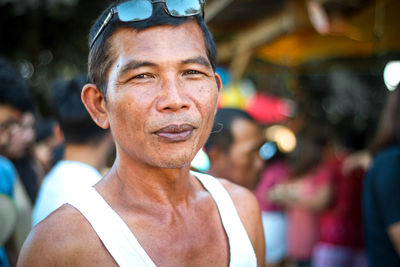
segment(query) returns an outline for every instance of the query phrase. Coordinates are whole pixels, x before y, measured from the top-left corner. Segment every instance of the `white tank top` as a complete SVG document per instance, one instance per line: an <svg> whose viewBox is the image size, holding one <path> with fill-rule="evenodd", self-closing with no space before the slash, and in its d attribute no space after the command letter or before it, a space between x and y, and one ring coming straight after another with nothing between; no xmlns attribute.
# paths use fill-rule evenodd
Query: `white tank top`
<svg viewBox="0 0 400 267"><path fill-rule="evenodd" d="M122 219L92 186L86 193L68 202L77 209L85 216L107 249L119 266L126 267L136 266L145 267L156 266L137 240L126 224ZM195 172L191 172L200 182L207 191L211 194L217 206L223 226L228 237L230 250L230 267L250 267L257 266L257 261L255 253L250 240L229 194L219 181L210 175Z"/></svg>

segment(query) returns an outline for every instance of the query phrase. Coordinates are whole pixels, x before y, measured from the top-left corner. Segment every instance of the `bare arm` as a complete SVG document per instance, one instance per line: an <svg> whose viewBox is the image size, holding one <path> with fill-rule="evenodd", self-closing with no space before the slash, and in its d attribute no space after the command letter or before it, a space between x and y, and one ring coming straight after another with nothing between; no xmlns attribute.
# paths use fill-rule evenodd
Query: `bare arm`
<svg viewBox="0 0 400 267"><path fill-rule="evenodd" d="M309 196L306 197L308 198L301 198L301 197L296 200L297 204L314 211L319 211L323 210L328 207L331 202L333 193L332 192L331 184L329 183L325 185L324 185L317 189L317 191L313 194Z"/></svg>
<svg viewBox="0 0 400 267"><path fill-rule="evenodd" d="M400 221L389 226L387 231L390 238L393 244L393 245L397 252L400 257Z"/></svg>
<svg viewBox="0 0 400 267"><path fill-rule="evenodd" d="M301 206L310 210L319 211L323 210L328 207L331 202L333 196L332 185L328 181L328 183L319 187L313 194L307 195L307 197L301 196L299 187L295 185L287 184L289 185L279 185L278 191L282 191L279 193L275 192L273 188L272 193L268 196L270 201L287 207L296 206Z"/></svg>
<svg viewBox="0 0 400 267"><path fill-rule="evenodd" d="M258 266L264 266L265 254L265 243L264 234L261 217L261 213L260 208L258 202L253 193L246 189L242 187L224 180L220 181L228 191L232 198L240 217L247 232L256 254Z"/></svg>

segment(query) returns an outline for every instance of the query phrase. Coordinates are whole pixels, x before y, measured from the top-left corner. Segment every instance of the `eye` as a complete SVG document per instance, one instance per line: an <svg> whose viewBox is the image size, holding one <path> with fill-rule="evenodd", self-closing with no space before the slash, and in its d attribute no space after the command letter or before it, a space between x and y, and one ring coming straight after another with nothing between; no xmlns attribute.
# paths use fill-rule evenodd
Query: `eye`
<svg viewBox="0 0 400 267"><path fill-rule="evenodd" d="M123 83L123 84L127 83L138 82L146 82L150 80L155 77L155 76L150 73L140 73L142 74L134 75L133 75L125 80Z"/></svg>
<svg viewBox="0 0 400 267"><path fill-rule="evenodd" d="M186 71L185 71L184 75L191 75L204 74L202 72L195 70L188 70Z"/></svg>
<svg viewBox="0 0 400 267"><path fill-rule="evenodd" d="M137 75L133 77L131 78L133 79L140 79L153 78L154 76L148 73L144 73L142 74Z"/></svg>

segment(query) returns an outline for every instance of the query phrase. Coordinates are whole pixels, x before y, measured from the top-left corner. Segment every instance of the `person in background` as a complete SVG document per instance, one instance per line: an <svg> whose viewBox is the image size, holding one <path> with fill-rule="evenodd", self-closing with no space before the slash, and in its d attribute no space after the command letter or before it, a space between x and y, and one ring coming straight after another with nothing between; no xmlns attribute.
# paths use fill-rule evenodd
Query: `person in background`
<svg viewBox="0 0 400 267"><path fill-rule="evenodd" d="M0 154L0 196L6 195L5 196L9 197L4 199L2 197L0 200L1 206L3 209L6 205L13 207L14 205L14 193L15 185L17 181L17 174L15 169L11 162L2 156ZM0 240L0 266L5 267L9 267L9 260L6 252L5 245L12 233L14 229L9 229L5 227L7 226L2 225L0 229L0 236L6 240ZM4 212L10 212L10 210L0 210L1 216L0 214L1 219L8 217L12 217L12 214L4 214ZM5 222L1 221L2 224ZM1 126L2 121L0 121ZM11 205L8 204L11 202ZM1 112L1 106L0 109Z"/></svg>
<svg viewBox="0 0 400 267"><path fill-rule="evenodd" d="M88 82L87 75L80 75L71 80L61 80L56 82L52 88L51 102L53 105L65 139L65 151L63 159L56 164L45 177L39 191L39 194L33 210L33 226L35 226L52 212L83 190L92 186L98 182L102 177L101 172L106 166L106 162L114 147L110 132L99 127L94 123L85 108L81 100L81 92L84 85Z"/></svg>
<svg viewBox="0 0 400 267"><path fill-rule="evenodd" d="M326 136L317 128L311 126L304 129L299 135L299 142L294 152L288 180L283 184L279 184L269 190L269 200L274 203L279 204L285 207L288 221L287 240L287 258L299 267L307 267L311 266L312 254L313 249L318 239L319 212L326 207L332 193L330 184L332 179L332 175L329 169L322 163L324 148L326 144Z"/></svg>
<svg viewBox="0 0 400 267"><path fill-rule="evenodd" d="M363 188L363 212L364 230L367 256L371 267L382 266L400 266L400 89L400 84L396 90L388 94L386 103L382 112L375 138L370 147L370 151L373 156L373 162L365 177Z"/></svg>
<svg viewBox="0 0 400 267"><path fill-rule="evenodd" d="M326 203L325 207L321 207L319 229L319 237L313 251L312 267L333 267L337 266L348 267L366 267L367 263L364 246L362 216L361 199L362 186L365 170L360 166L355 166L351 169L344 170L344 162L346 162L348 155L352 155L351 150L355 142L351 140L349 135L344 138L336 137L332 128L327 135L329 138L324 150L323 164L329 169L332 174L332 181L330 185L331 194L325 195L326 199L322 202ZM345 140L352 141L346 143L341 140Z"/></svg>
<svg viewBox="0 0 400 267"><path fill-rule="evenodd" d="M40 181L42 180L45 174L43 169L38 161L35 157L34 153L35 147L35 129L36 119L33 111L25 111L21 119L20 129L14 133L14 144L19 144L14 147L18 147L18 153L14 153L11 159L26 190L29 196L32 205L35 203L38 191Z"/></svg>
<svg viewBox="0 0 400 267"><path fill-rule="evenodd" d="M26 222L31 220L31 204L26 191L19 178L16 169L10 160L21 158L27 151L33 138L33 130L26 125L29 121L33 107L33 99L28 85L15 68L9 62L4 59L0 59L0 176L0 193L8 196L15 202L18 214L18 220L11 238L8 240L7 247L8 260L4 248L0 246L0 266L15 265L17 256L22 244L31 228Z"/></svg>
<svg viewBox="0 0 400 267"><path fill-rule="evenodd" d="M260 127L250 115L243 110L232 108L223 108L218 110L215 117L212 131L205 145L205 149L210 160L210 168L208 173L217 177L223 177L235 183L243 186L251 190L255 189L260 177L260 174L264 166L264 162L259 155L259 149L264 141Z"/></svg>
<svg viewBox="0 0 400 267"><path fill-rule="evenodd" d="M276 154L266 162L266 166L262 172L260 181L254 191L262 211L262 218L266 244L266 258L265 266L268 267L283 266L286 253L287 243L286 239L287 229L287 218L284 209L281 205L271 202L269 198L270 189L285 183L289 177L290 171L290 167L286 155L277 150Z"/></svg>
<svg viewBox="0 0 400 267"><path fill-rule="evenodd" d="M59 124L57 120L53 119L42 119L37 121L36 128L36 142L34 154L45 174L47 174L50 170L58 161L62 159L64 151L64 137ZM41 185L42 180L40 180L38 185Z"/></svg>

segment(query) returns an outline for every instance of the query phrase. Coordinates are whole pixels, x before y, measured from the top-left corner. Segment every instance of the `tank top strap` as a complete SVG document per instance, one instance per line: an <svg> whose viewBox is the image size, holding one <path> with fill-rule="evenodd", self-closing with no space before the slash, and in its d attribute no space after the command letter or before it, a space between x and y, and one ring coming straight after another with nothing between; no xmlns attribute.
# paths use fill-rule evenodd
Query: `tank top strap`
<svg viewBox="0 0 400 267"><path fill-rule="evenodd" d="M251 242L236 209L232 199L227 191L219 181L211 175L194 172L190 172L198 179L203 186L212 196L217 206L223 226L228 237L230 249L230 267L238 267L257 266L257 259Z"/></svg>
<svg viewBox="0 0 400 267"><path fill-rule="evenodd" d="M156 266L139 243L134 235L122 219L92 186L85 193L76 198L69 201L68 203L80 211L89 222L107 249L119 266L126 267L130 266L147 267L154 267Z"/></svg>

